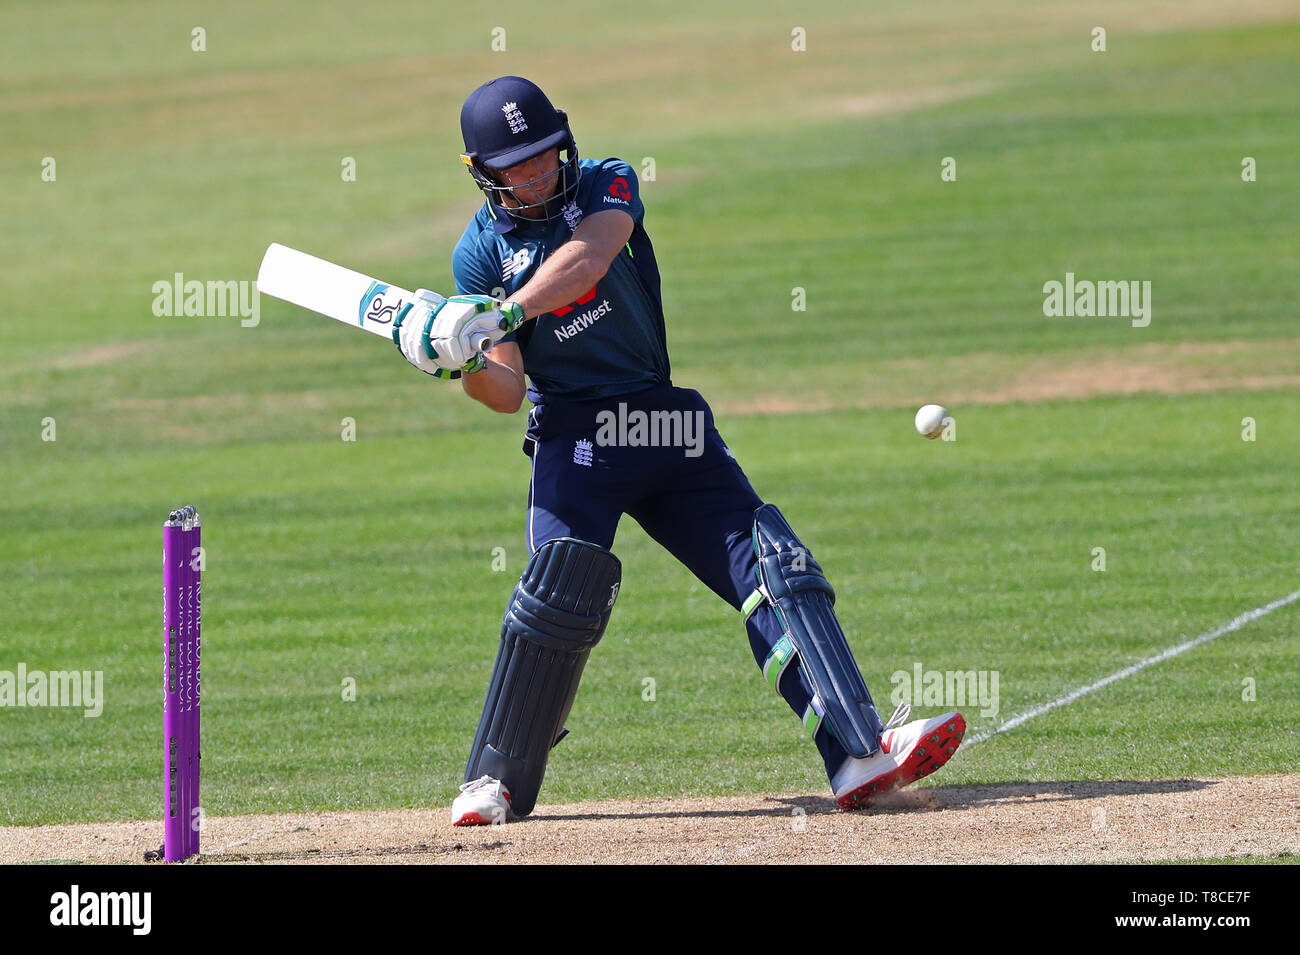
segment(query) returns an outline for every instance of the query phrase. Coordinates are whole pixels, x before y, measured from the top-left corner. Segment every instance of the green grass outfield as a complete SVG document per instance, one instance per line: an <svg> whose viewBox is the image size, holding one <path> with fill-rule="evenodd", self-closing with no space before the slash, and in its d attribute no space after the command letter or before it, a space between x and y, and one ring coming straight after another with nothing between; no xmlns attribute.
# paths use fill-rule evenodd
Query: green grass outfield
<svg viewBox="0 0 1300 955"><path fill-rule="evenodd" d="M856 3L825 3L804 17L809 51L790 51L791 20L776 3L632 7L618 16L537 18L522 4L448 15L422 4L373 4L356 24L339 4L227 5L209 21L161 4L7 3L0 31L28 38L0 63L0 189L7 211L0 241L0 670L103 670L107 701L98 719L59 709L0 709L0 825L154 817L160 800L160 525L169 508L192 501L204 514L204 805L209 814L444 804L459 780L491 666L503 604L524 563L522 417L497 416L411 369L384 343L267 299L257 328L230 318L155 318L151 285L182 271L188 279L252 279L265 244L280 240L405 285L447 286L449 249L478 203L456 156L458 105L477 82L508 71L536 77L569 110L585 156L655 157L658 178L642 190L663 275L675 380L715 401L721 430L762 496L780 505L827 570L867 682L883 701L897 669L997 670L999 714L966 713L980 731L1300 588L1300 440L1297 423L1300 20L1276 22L1270 4L1104 4L1083 16L1066 4L952 3L889 13ZM593 656L563 744L553 753L544 800L822 790L820 763L793 716L758 676L737 617L627 521L616 542L626 579L611 627ZM1297 603L979 745L944 769L934 783L1142 778L1288 772L1299 762ZM1043 317L1041 285L1072 270L1081 278L1151 280L1153 323ZM1149 391L1062 401L1016 377L1022 367L1066 367L1083 359L1128 369ZM914 400L951 402L958 441L923 442L910 426ZM954 401L1003 378L1022 382L1009 401ZM507 26L508 53L488 53L491 27ZM1111 30L1106 54L1087 46L1098 21ZM958 181L939 181L941 157L958 159ZM1259 182L1240 181L1245 155L1257 158ZM189 50L193 26L208 30L205 54ZM357 158L357 182L340 181L342 157ZM808 311L790 311L792 287L807 290ZM57 160L57 180L40 181L44 156ZM1107 570L1091 571L1093 547L1106 548ZM342 419L355 419L357 441L340 440ZM1257 441L1240 439L1244 417L1256 419Z"/></svg>

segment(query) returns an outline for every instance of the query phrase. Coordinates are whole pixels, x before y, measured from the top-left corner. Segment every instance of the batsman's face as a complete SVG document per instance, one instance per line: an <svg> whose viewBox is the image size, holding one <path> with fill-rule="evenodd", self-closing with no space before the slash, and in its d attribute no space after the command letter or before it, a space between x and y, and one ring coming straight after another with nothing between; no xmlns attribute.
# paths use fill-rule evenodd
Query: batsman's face
<svg viewBox="0 0 1300 955"><path fill-rule="evenodd" d="M544 208L540 205L556 194L559 182L559 148L553 148L547 152L506 169L492 170L493 174L501 184L511 188L513 195L506 193L501 196L501 203L510 209L538 204L538 208L522 208L520 214L532 218L541 218L544 214Z"/></svg>

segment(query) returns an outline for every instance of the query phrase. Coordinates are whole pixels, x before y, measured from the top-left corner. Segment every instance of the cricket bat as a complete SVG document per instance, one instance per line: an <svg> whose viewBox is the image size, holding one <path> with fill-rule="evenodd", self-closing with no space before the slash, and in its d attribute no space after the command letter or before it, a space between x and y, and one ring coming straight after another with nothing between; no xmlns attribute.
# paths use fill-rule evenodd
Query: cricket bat
<svg viewBox="0 0 1300 955"><path fill-rule="evenodd" d="M258 291L392 340L392 324L404 306L414 300L413 292L274 242L266 250L257 278ZM489 349L494 341L489 335L479 341L479 351Z"/></svg>

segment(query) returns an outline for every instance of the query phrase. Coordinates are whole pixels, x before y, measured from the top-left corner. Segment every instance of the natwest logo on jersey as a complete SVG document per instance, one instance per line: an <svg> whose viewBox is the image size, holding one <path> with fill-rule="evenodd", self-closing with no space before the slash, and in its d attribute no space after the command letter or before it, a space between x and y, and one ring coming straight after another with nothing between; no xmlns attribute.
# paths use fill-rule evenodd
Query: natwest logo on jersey
<svg viewBox="0 0 1300 955"><path fill-rule="evenodd" d="M588 304L595 298L596 292L596 287L595 285L574 302L556 309L551 313L558 317L562 317L574 311L575 307Z"/></svg>
<svg viewBox="0 0 1300 955"><path fill-rule="evenodd" d="M626 178L620 175L614 179L608 190L608 195L602 197L602 202L626 205L630 204L631 194L630 188Z"/></svg>
<svg viewBox="0 0 1300 955"><path fill-rule="evenodd" d="M598 305L583 312L571 321L553 329L555 335L558 341L565 341L584 330L613 310L611 303L606 298ZM596 287L594 286L572 304L557 309L552 313L558 318L564 317L574 311L576 307L589 304L595 299Z"/></svg>

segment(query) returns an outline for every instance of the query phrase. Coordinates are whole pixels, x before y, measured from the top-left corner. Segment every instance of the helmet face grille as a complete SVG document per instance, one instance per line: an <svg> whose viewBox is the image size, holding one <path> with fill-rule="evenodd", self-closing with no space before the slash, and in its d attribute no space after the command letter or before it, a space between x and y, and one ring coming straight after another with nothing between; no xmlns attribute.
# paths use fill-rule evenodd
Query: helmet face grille
<svg viewBox="0 0 1300 955"><path fill-rule="evenodd" d="M562 158L556 170L531 180L511 186L502 185L494 176L493 171L483 166L481 162L471 156L472 164L467 163L469 172L490 203L504 209L514 218L532 222L543 221L549 222L562 216L564 207L575 199L581 174L577 146L570 136L568 144L560 147ZM557 177L560 181L553 194L545 200L535 201L536 188ZM532 215L533 210L542 210L540 215Z"/></svg>

